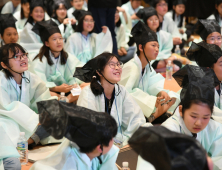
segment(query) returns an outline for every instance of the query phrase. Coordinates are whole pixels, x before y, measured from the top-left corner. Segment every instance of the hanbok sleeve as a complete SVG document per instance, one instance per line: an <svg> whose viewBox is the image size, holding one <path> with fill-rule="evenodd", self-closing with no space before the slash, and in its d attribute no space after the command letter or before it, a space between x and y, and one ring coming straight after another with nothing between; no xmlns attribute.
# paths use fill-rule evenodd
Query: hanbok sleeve
<svg viewBox="0 0 222 170"><path fill-rule="evenodd" d="M118 147L117 147L114 145L113 145L109 152L106 154L101 156L102 163L99 168L99 170L108 170L106 169L113 170L118 170L116 165L115 165L118 155L119 151ZM95 167L96 169L99 167Z"/></svg>
<svg viewBox="0 0 222 170"><path fill-rule="evenodd" d="M83 66L82 62L77 59L76 56L69 53L68 54L67 64L65 70L65 76L64 74L66 81L67 79L68 84L71 85L76 84L76 83L80 85L80 84L84 83L82 81L74 77L73 76L76 69L76 67L81 67Z"/></svg>
<svg viewBox="0 0 222 170"><path fill-rule="evenodd" d="M64 25L65 24L60 24L59 26L60 32L61 30L62 36L65 40L66 39L73 33L74 33L73 29L71 24L67 24L66 27L66 29Z"/></svg>
<svg viewBox="0 0 222 170"><path fill-rule="evenodd" d="M96 40L96 42L95 47L92 47L96 49L92 50L96 52L95 53L93 57L93 58L99 55L104 52L109 52L111 53L113 48L113 44L112 40L111 33L107 27L107 32L105 34L102 32L98 34L92 34L92 36L95 36Z"/></svg>
<svg viewBox="0 0 222 170"><path fill-rule="evenodd" d="M124 95L123 98L123 102L122 119L122 129L125 129L125 131L123 131L124 138L125 138L123 142L126 143L133 134L138 128L146 123L145 118L142 111L139 106L130 95L126 90L121 90L122 95Z"/></svg>
<svg viewBox="0 0 222 170"><path fill-rule="evenodd" d="M38 35L31 30L33 26L29 23L27 23L24 28L22 32L20 34L20 42L23 43L42 43L40 38L39 35Z"/></svg>
<svg viewBox="0 0 222 170"><path fill-rule="evenodd" d="M45 100L58 99L58 98L54 96L53 98L50 94L49 88L46 87L46 85L37 75L30 73L31 77L31 84L30 88L32 88L29 90L34 91L34 95L30 102L31 103L30 108L36 112L37 113L38 113L37 104L37 102Z"/></svg>
<svg viewBox="0 0 222 170"><path fill-rule="evenodd" d="M128 64L124 65L124 74L122 74L121 80L120 84L122 84L134 99L140 107L142 109L143 113L146 117L148 117L152 114L154 110L157 97L152 95L150 95L146 92L138 88L137 87L140 75L137 67L134 65L130 63L126 63Z"/></svg>
<svg viewBox="0 0 222 170"><path fill-rule="evenodd" d="M121 24L119 28L116 30L119 31L115 34L117 34L116 39L117 37L117 44L119 50L121 47L122 47L126 49L126 50L130 47L128 45L125 36L126 38L125 32L126 32L123 25Z"/></svg>
<svg viewBox="0 0 222 170"><path fill-rule="evenodd" d="M171 56L171 51L173 48L173 40L171 34L164 31L159 31L158 37L158 41L160 46L158 55L156 59L156 60L160 60L167 59Z"/></svg>
<svg viewBox="0 0 222 170"><path fill-rule="evenodd" d="M29 70L33 73L37 75L40 79L46 83L46 87L51 88L58 86L53 82L48 81L47 77L46 76L46 71L47 67L51 67L47 64L47 62L43 57L43 61L42 62L38 59L36 59L32 62L30 67Z"/></svg>

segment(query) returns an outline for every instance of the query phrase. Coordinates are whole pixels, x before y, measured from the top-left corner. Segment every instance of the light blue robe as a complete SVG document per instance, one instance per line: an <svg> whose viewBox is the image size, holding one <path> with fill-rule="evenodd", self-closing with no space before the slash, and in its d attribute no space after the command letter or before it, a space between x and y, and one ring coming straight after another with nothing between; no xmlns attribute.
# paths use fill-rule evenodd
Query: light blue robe
<svg viewBox="0 0 222 170"><path fill-rule="evenodd" d="M181 16L179 16L177 17L176 15L174 21L176 25L178 28L183 30L184 32L184 34L181 34L182 38L182 39L187 40L187 34L185 33L186 31L185 23L186 25L185 20L187 18L183 17L182 20L183 20L182 23L182 27L179 27L179 24L181 20ZM173 14L173 11L170 11L166 13L165 16L171 18L172 18Z"/></svg>
<svg viewBox="0 0 222 170"><path fill-rule="evenodd" d="M156 60L161 60L168 59L171 55L171 51L173 48L173 42L172 35L169 33L165 31L161 30L157 32L157 37L159 45L159 52L157 57Z"/></svg>
<svg viewBox="0 0 222 170"><path fill-rule="evenodd" d="M45 82L47 87L50 88L61 85L64 83L70 85L76 84L75 83L79 84L83 83L78 79L73 77L76 67L82 67L83 65L76 57L68 53L68 58L66 64L63 65L62 66L60 61L61 57L59 55L59 57L56 61L50 50L50 57L54 64L51 67L48 63L46 57L44 57L42 58L42 62L38 59L36 59L32 62L30 67L28 69L42 79L41 80Z"/></svg>
<svg viewBox="0 0 222 170"><path fill-rule="evenodd" d="M116 146L113 145L109 152L106 154L101 156L102 164L100 164L98 158L94 158L91 162L89 158L86 154L80 152L77 145L74 143L66 139L63 142L56 151L46 158L37 162L32 166L30 170L82 170L117 170L117 168L115 164L118 154L119 150Z"/></svg>
<svg viewBox="0 0 222 170"><path fill-rule="evenodd" d="M133 59L132 59L124 65L122 72L121 80L119 83L124 86L125 86L126 90L130 93L142 110L144 115L148 117L153 113L155 109L155 105L157 97L155 96L161 91L169 92L168 93L169 97L174 97L177 99L175 103L169 110L169 111L173 112L175 108L179 103L180 99L179 95L174 92L170 91L164 89L164 85L165 79L161 74L157 74L151 65L152 73L150 70L149 63L145 68L143 76L142 73L142 64L138 56L136 54Z"/></svg>
<svg viewBox="0 0 222 170"><path fill-rule="evenodd" d="M133 9L130 1L126 3L121 6L121 8L123 8L127 14L131 17L131 16L139 11L139 9L145 8L142 6L137 7L139 8ZM137 24L139 20L137 18L136 20L132 20L132 27L133 27Z"/></svg>
<svg viewBox="0 0 222 170"><path fill-rule="evenodd" d="M44 81L41 81L39 77L33 74L28 71L24 72L23 76L28 78L30 81L30 83L26 83L24 78L22 81L21 90L13 78L9 79L6 79L4 72L0 70L0 135L0 170L2 166L3 168L2 159L9 157L20 157L16 149L19 136L20 132L25 132L25 137L28 139L34 132L39 122L39 117L37 113L37 101L48 100L53 99L50 94L49 89L45 85Z"/></svg>
<svg viewBox="0 0 222 170"><path fill-rule="evenodd" d="M222 169L222 125L219 123L211 119L210 120L208 124L205 129L198 133L197 134L197 139L201 144L206 151L208 155L212 158L215 167L213 168L216 169L216 165L219 169ZM173 116L166 120L162 125L163 126L164 126L170 130L172 130L172 131L192 136L192 134L187 128L182 118L179 113L179 109L178 107Z"/></svg>
<svg viewBox="0 0 222 170"><path fill-rule="evenodd" d="M123 86L119 85L119 88L116 84L115 87L115 94L117 94L119 89L121 91L118 96L115 96L115 100L113 102L110 115L113 116L117 123L118 127L118 132L116 137L114 137L118 140L123 142L123 146L127 145L128 140L137 129L141 126L145 124L145 118L140 108L133 99ZM90 86L86 86L82 91L77 102L77 105L80 106L85 107L92 110L100 112L105 112L105 103L104 94L98 95L100 96L95 96L92 92Z"/></svg>
<svg viewBox="0 0 222 170"><path fill-rule="evenodd" d="M179 33L179 29L178 29L176 24L173 20L173 19L166 15L165 15L163 20L162 27L161 29L160 27L160 29L165 31L171 34L173 38L177 37L182 38L181 34Z"/></svg>
<svg viewBox="0 0 222 170"><path fill-rule="evenodd" d="M86 63L86 62L104 52L112 52L113 45L112 40L111 34L108 28L107 27L107 31L105 34L102 32L98 34L95 33L89 34L88 33L87 40L86 40L81 33L77 32L74 33L68 38L64 48L65 50L66 51L76 56L82 63Z"/></svg>
<svg viewBox="0 0 222 170"><path fill-rule="evenodd" d="M1 11L1 14L5 14L9 13L13 14L17 12L17 11L21 11L21 4L18 5L15 9L14 11L14 9L12 1L8 1L3 7Z"/></svg>
<svg viewBox="0 0 222 170"><path fill-rule="evenodd" d="M63 38L65 38L67 40L68 37L73 33L74 33L74 31L71 24L66 24L66 29L65 26L62 22L62 24L59 23L59 21L53 18L52 19L58 26L62 34Z"/></svg>

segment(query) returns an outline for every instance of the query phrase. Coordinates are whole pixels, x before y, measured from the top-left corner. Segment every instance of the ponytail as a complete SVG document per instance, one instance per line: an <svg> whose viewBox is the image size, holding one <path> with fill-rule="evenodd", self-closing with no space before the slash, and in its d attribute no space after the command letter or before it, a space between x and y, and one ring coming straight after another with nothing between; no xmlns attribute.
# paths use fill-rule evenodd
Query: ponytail
<svg viewBox="0 0 222 170"><path fill-rule="evenodd" d="M96 72L96 76L93 76L90 86L91 89L94 95L97 96L101 95L104 91L104 89L101 85L101 84L98 83L99 79L99 77L97 73Z"/></svg>

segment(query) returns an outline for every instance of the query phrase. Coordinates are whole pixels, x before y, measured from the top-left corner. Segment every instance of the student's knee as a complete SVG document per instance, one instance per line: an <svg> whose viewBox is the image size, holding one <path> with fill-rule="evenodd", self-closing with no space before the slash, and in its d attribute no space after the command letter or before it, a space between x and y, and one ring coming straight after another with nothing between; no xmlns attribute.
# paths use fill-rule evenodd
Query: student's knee
<svg viewBox="0 0 222 170"><path fill-rule="evenodd" d="M4 169L7 170L21 170L21 166L20 161L18 158L10 157L11 158L7 158L3 160Z"/></svg>

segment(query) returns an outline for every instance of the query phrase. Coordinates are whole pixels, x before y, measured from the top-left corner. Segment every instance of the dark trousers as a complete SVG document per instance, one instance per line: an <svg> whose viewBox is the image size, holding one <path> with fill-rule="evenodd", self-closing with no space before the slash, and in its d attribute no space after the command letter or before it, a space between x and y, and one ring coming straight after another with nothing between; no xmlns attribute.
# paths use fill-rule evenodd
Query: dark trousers
<svg viewBox="0 0 222 170"><path fill-rule="evenodd" d="M113 44L113 53L117 55L117 44L115 30L115 16L116 8L101 8L89 7L89 9L88 9L92 14L95 21L95 31L96 33L100 33L102 30L101 26L107 26L109 29L111 33Z"/></svg>

